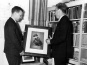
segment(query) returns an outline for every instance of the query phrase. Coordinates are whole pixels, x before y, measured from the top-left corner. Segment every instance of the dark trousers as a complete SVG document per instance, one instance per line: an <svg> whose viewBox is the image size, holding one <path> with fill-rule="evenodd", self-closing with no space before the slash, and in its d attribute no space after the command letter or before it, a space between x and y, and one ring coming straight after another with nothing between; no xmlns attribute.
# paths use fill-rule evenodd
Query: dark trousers
<svg viewBox="0 0 87 65"><path fill-rule="evenodd" d="M54 57L54 59L55 65L67 65L69 60L67 58L61 57Z"/></svg>
<svg viewBox="0 0 87 65"><path fill-rule="evenodd" d="M20 55L16 55L6 54L7 62L8 60L9 65L20 65L21 61L21 56Z"/></svg>

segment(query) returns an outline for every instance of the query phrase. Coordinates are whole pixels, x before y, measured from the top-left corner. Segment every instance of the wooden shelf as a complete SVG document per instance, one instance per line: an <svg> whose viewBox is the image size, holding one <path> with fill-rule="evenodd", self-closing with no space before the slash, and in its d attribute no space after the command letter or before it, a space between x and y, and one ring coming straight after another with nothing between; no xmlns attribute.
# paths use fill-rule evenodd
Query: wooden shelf
<svg viewBox="0 0 87 65"><path fill-rule="evenodd" d="M69 19L72 21L80 21L82 19Z"/></svg>

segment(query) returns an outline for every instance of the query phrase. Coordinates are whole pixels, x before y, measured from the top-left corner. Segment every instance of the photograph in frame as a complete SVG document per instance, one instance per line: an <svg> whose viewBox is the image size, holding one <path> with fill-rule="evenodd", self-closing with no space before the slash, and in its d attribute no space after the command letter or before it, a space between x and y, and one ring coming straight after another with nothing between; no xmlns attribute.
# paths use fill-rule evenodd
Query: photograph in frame
<svg viewBox="0 0 87 65"><path fill-rule="evenodd" d="M32 31L30 44L30 48L35 49L43 50L44 37L44 33L42 32L40 32Z"/></svg>
<svg viewBox="0 0 87 65"><path fill-rule="evenodd" d="M33 56L22 56L22 63L32 62L36 61L35 60Z"/></svg>
<svg viewBox="0 0 87 65"><path fill-rule="evenodd" d="M34 26L26 25L25 27L25 31L26 31L24 35L24 50L25 48L24 52L25 50L25 55L28 54L28 55L39 56L47 56L48 52L48 44L46 43L46 39L48 39L48 35L52 33L49 33L49 30L52 28L48 27L36 26Z"/></svg>

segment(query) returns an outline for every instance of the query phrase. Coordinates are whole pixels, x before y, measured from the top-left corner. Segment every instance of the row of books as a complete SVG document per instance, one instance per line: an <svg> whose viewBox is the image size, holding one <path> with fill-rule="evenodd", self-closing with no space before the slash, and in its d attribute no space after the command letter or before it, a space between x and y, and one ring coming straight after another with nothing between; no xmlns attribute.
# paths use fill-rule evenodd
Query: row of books
<svg viewBox="0 0 87 65"><path fill-rule="evenodd" d="M80 58L81 62L80 65L87 65L87 49L81 49L81 60ZM75 50L74 49L73 61L78 62L79 60L79 51ZM69 65L73 65L74 63L72 63ZM77 64L75 64L75 65L76 65Z"/></svg>
<svg viewBox="0 0 87 65"><path fill-rule="evenodd" d="M87 10L87 2L85 5L85 10Z"/></svg>
<svg viewBox="0 0 87 65"><path fill-rule="evenodd" d="M83 47L87 49L87 34L83 34L82 37L81 47ZM79 48L80 35L78 34L79 35L74 35L73 39L74 38L73 40L74 42L74 47L78 47Z"/></svg>
<svg viewBox="0 0 87 65"><path fill-rule="evenodd" d="M87 11L85 9L84 14L84 18L87 18Z"/></svg>
<svg viewBox="0 0 87 65"><path fill-rule="evenodd" d="M82 5L78 5L78 6L69 7L67 10L67 15L68 15L70 19L77 19L81 18L81 15Z"/></svg>
<svg viewBox="0 0 87 65"><path fill-rule="evenodd" d="M74 21L72 22L73 26L73 33L79 33L80 31L80 21ZM82 31L83 33L87 33L87 21L84 21L82 27Z"/></svg>
<svg viewBox="0 0 87 65"><path fill-rule="evenodd" d="M81 49L81 57L80 62L81 60L80 65L87 65L87 49ZM73 59L70 59L69 63L70 61L69 65L78 65L79 57L79 51L75 50L74 49L74 54Z"/></svg>
<svg viewBox="0 0 87 65"><path fill-rule="evenodd" d="M79 65L87 65L86 63L82 63Z"/></svg>
<svg viewBox="0 0 87 65"><path fill-rule="evenodd" d="M73 38L74 43L74 47L78 47L79 49L79 45L80 35L78 34L79 35L74 35L74 40Z"/></svg>
<svg viewBox="0 0 87 65"><path fill-rule="evenodd" d="M87 33L87 21L85 21L83 22L82 31L83 33Z"/></svg>
<svg viewBox="0 0 87 65"><path fill-rule="evenodd" d="M71 23L73 24L73 33L80 33L80 31L82 31L82 34L81 34L82 36L80 37L80 34L74 34L74 38L73 39L75 39L73 40L74 41L74 47L79 48L79 45L80 45L80 38L81 38L81 52L79 51L80 49L79 50L74 50L73 60L77 60L78 64L76 64L74 61L73 63L70 63L70 65L87 65L87 34L84 34L84 33L87 33L87 21L85 20L85 21L82 21L82 30L80 26L80 21L75 21ZM70 19L80 19L81 18L81 12L82 12L82 5L77 5L77 6L69 7L67 11L67 14ZM84 11L83 11L83 18L87 18L87 4L85 4ZM80 57L79 57L79 54L80 54ZM80 60L80 62L78 62ZM81 54L80 53L81 53Z"/></svg>
<svg viewBox="0 0 87 65"><path fill-rule="evenodd" d="M79 58L79 51L74 51L73 59L77 60L78 62Z"/></svg>
<svg viewBox="0 0 87 65"><path fill-rule="evenodd" d="M81 17L82 5L76 5L78 6L69 7L67 10L67 14L70 19L80 19ZM49 21L57 21L58 20L55 15L55 11L49 11L48 16ZM84 18L87 18L87 4L85 4L85 5Z"/></svg>
<svg viewBox="0 0 87 65"><path fill-rule="evenodd" d="M70 59L68 65L79 65L79 63L74 59ZM81 62L80 61L80 65L87 65L87 63Z"/></svg>
<svg viewBox="0 0 87 65"><path fill-rule="evenodd" d="M87 34L83 34L82 37L82 39L81 46L86 48L87 46Z"/></svg>
<svg viewBox="0 0 87 65"><path fill-rule="evenodd" d="M78 21L74 21L73 23L72 21L73 27L73 33L79 33L80 31L80 22Z"/></svg>
<svg viewBox="0 0 87 65"><path fill-rule="evenodd" d="M70 19L80 19L81 17L82 5L76 5L78 6L69 7L67 10L67 14ZM51 21L57 21L58 20L55 15L55 11L49 11L48 16L48 20ZM85 5L84 18L87 18L87 6L86 8L87 4L85 4Z"/></svg>
<svg viewBox="0 0 87 65"><path fill-rule="evenodd" d="M49 11L48 15L48 19L50 22L53 21L58 21L58 20L55 15L55 11Z"/></svg>
<svg viewBox="0 0 87 65"><path fill-rule="evenodd" d="M87 49L83 49L82 47L81 52L81 61L87 63Z"/></svg>

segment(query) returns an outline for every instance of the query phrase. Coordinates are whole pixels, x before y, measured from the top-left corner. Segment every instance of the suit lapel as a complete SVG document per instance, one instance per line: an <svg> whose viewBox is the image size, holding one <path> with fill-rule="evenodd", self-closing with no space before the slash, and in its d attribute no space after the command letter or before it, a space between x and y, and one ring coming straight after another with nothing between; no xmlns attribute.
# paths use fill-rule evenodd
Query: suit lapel
<svg viewBox="0 0 87 65"><path fill-rule="evenodd" d="M17 27L18 28L20 32L22 32L20 27L19 23L16 23Z"/></svg>

